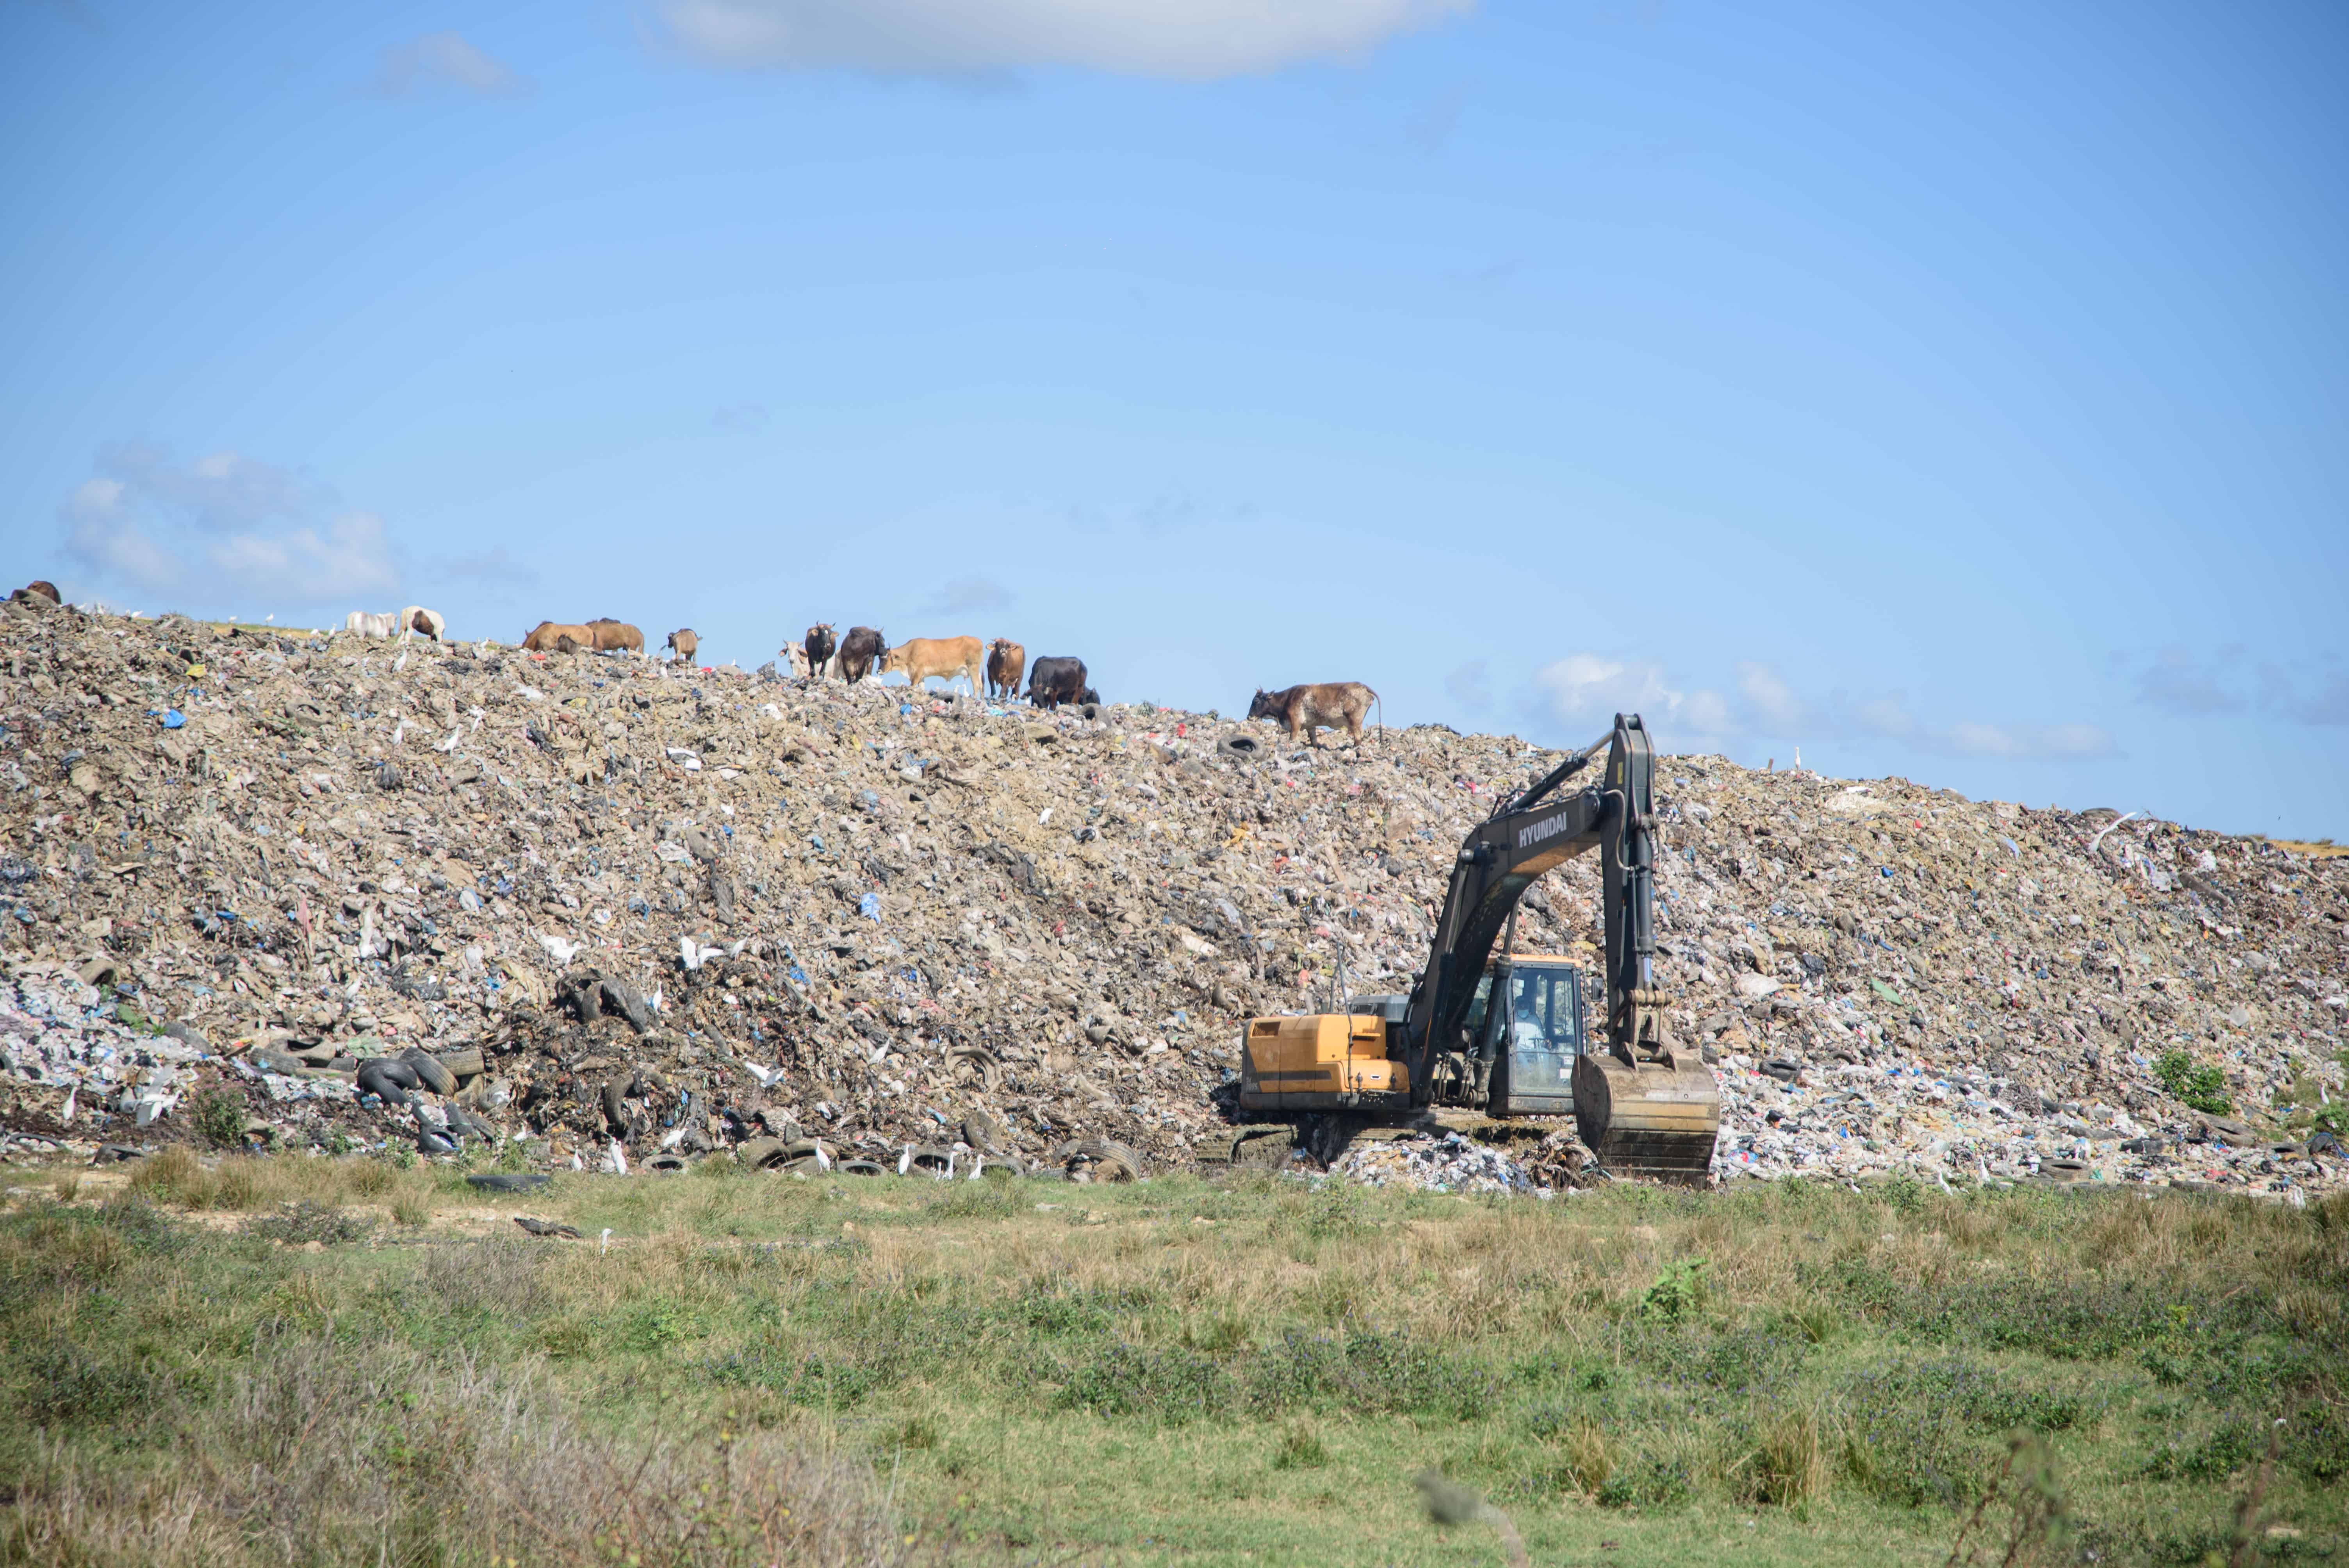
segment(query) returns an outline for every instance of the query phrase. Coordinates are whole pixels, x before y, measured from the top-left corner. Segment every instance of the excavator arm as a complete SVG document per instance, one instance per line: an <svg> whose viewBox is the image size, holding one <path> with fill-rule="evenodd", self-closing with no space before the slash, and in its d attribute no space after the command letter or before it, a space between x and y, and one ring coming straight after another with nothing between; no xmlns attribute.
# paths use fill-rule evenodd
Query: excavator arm
<svg viewBox="0 0 2349 1568"><path fill-rule="evenodd" d="M1603 1164L1629 1172L1701 1181L1709 1167L1719 1119L1719 1094L1708 1068L1675 1049L1666 1028L1654 969L1653 753L1640 717L1619 715L1609 737L1573 755L1526 789L1506 799L1467 836L1457 853L1425 970L1412 996L1402 1033L1411 1084L1423 1103L1474 1070L1466 1025L1479 983L1527 887L1544 872L1592 848L1602 854L1603 972L1607 1006L1602 1051L1585 1051L1574 1068L1574 1100L1579 1131ZM1602 756L1606 765L1597 779L1569 794L1559 788Z"/></svg>

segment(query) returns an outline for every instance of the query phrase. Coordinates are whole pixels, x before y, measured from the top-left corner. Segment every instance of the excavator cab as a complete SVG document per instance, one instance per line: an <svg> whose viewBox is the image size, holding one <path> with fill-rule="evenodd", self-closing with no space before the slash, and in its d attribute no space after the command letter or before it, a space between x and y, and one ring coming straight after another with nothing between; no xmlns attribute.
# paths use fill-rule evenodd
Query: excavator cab
<svg viewBox="0 0 2349 1568"><path fill-rule="evenodd" d="M1582 972L1561 959L1530 955L1513 955L1495 965L1485 1006L1486 1017L1479 1022L1479 1057L1491 1065L1487 1079L1489 1113L1498 1117L1572 1114L1572 1074L1585 1046Z"/></svg>

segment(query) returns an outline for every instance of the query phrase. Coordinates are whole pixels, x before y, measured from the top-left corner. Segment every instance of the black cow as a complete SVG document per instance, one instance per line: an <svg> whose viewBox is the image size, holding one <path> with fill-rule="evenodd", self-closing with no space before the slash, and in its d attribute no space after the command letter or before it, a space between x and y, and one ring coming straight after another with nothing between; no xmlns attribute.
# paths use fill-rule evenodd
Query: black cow
<svg viewBox="0 0 2349 1568"><path fill-rule="evenodd" d="M1102 706L1102 699L1096 688L1087 686L1076 699L1081 705Z"/></svg>
<svg viewBox="0 0 2349 1568"><path fill-rule="evenodd" d="M833 624L826 623L812 625L806 632L803 645L811 678L822 678L836 647Z"/></svg>
<svg viewBox="0 0 2349 1568"><path fill-rule="evenodd" d="M843 678L852 683L862 680L885 654L888 646L885 634L880 630L864 626L853 626L839 645L839 656Z"/></svg>
<svg viewBox="0 0 2349 1568"><path fill-rule="evenodd" d="M1034 706L1049 708L1079 702L1087 686L1088 674L1081 659L1063 655L1038 658L1030 667L1028 697Z"/></svg>

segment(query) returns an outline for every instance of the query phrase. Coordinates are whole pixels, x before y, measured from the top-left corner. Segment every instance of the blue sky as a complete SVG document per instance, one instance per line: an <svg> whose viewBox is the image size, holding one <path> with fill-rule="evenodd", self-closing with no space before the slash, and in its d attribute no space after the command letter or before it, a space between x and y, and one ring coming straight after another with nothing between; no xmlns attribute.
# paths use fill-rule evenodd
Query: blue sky
<svg viewBox="0 0 2349 1568"><path fill-rule="evenodd" d="M2349 252L2349 14L2329 5L1710 5L1674 0L647 0L639 5L0 3L0 530L7 571L122 607L317 620L419 601L470 637L599 614L700 631L706 656L755 665L818 618L906 635L973 633L1086 657L1107 696L1239 709L1257 685L1360 677L1383 694L1387 717L1579 742L1636 707L1670 747L1921 779L1981 796L2136 809L2234 830L2349 836L2349 309L2339 284Z"/></svg>

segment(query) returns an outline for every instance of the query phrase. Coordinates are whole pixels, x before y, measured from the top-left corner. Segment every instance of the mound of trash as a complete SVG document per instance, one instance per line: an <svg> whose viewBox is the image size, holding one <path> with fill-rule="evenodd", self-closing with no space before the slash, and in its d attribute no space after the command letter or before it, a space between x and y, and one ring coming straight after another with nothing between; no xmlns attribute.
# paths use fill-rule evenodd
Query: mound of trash
<svg viewBox="0 0 2349 1568"><path fill-rule="evenodd" d="M13 1152L146 1148L175 1137L319 1147L523 1148L537 1164L666 1170L722 1149L781 1168L936 1169L973 1154L1111 1177L1230 1157L1229 1088L1240 1021L1359 991L1407 990L1423 957L1454 846L1494 800L1562 754L1434 726L1371 732L1361 748L1290 744L1273 727L1138 704L1045 712L895 687L479 644L394 643L101 615L22 601L1 609L0 1122ZM2337 1182L2349 874L2336 858L2138 819L1976 802L1896 779L1857 783L1680 756L1661 769L1667 831L1660 923L1674 1027L1717 1066L1727 1104L1717 1174L2204 1181L2284 1192ZM1526 901L1519 947L1593 957L1596 869L1587 859L1547 877ZM1485 1170L1480 1154L1385 1148L1391 1179L1549 1186L1583 1177L1560 1157Z"/></svg>

